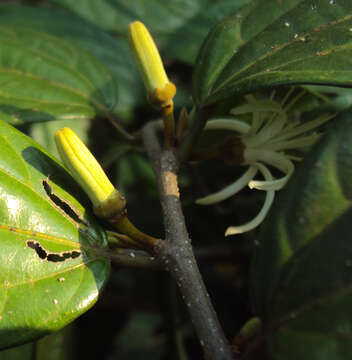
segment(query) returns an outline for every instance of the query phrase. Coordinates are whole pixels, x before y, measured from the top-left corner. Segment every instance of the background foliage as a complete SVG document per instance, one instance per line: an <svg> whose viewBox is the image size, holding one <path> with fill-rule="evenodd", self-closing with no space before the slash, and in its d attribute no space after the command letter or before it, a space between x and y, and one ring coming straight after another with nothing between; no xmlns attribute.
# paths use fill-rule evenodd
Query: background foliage
<svg viewBox="0 0 352 360"><path fill-rule="evenodd" d="M0 156L0 215L1 221L0 264L0 347L13 346L62 327L92 306L108 277L110 261L95 252L106 247L106 239L99 223L92 217L89 202L52 156L56 154L52 136L57 127L70 126L84 139L128 200L130 219L147 232L162 238L162 225L154 175L144 153L119 139L112 124L120 121L131 133L159 115L146 104L145 93L125 39L126 25L137 18L149 27L160 48L171 79L177 84L176 113L195 102L198 106L214 105L214 114L224 116L249 93L268 98L275 85L277 96L283 98L291 85L310 84L303 87L305 94L292 111L292 117L299 113L304 121L326 112L341 113L325 129L327 134L307 155L287 187L281 192L263 229L225 240L222 235L228 225L248 221L263 201L262 195L246 190L231 199L209 208L195 207L194 200L228 184L244 171L219 162L192 163L185 165L180 177L185 216L203 275L226 334L231 341L242 325L253 315L261 316L265 326L253 349L249 346L248 358L335 360L348 359L351 353L351 279L352 252L350 237L352 158L350 148L352 132L351 111L352 98L350 89L338 88L334 85L351 86L352 3L348 0L216 0L129 1L117 0L51 0L47 1L13 1L0 6L0 119ZM38 341L0 352L0 359L74 359L80 357L108 359L174 359L201 358L201 352L185 307L169 274L122 268L113 263L109 281L94 308L62 330ZM76 249L78 243L85 253L67 261L49 262L48 253L58 256ZM28 242L40 241L47 255L41 259ZM31 311L35 313L35 325L25 318ZM21 199L11 214L9 202ZM38 263L42 264L39 274L32 271ZM215 140L203 137L205 145ZM13 314L11 306L22 311ZM21 133L6 124L14 125Z"/></svg>

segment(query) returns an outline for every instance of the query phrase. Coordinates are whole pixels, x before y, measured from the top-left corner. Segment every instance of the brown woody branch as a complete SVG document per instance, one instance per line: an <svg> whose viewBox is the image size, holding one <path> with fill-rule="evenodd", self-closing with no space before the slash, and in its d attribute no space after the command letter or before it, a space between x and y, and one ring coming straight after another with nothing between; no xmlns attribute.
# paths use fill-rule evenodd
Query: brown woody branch
<svg viewBox="0 0 352 360"><path fill-rule="evenodd" d="M195 259L191 242L186 228L180 200L177 178L178 163L173 149L161 149L156 133L156 128L153 123L145 125L141 132L142 138L157 178L165 229L165 240L158 242L154 249L155 255L166 270L170 271L178 286L188 309L206 358L210 360L228 360L232 359L231 349L224 335L206 289Z"/></svg>

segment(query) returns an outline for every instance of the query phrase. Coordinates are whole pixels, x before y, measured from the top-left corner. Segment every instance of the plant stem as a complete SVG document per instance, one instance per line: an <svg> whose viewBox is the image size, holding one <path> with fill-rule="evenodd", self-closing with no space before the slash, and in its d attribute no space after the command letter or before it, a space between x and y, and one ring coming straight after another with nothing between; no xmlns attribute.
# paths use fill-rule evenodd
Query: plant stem
<svg viewBox="0 0 352 360"><path fill-rule="evenodd" d="M116 116L111 113L109 113L105 115L107 115L107 118L112 125L122 138L124 138L127 142L131 143L135 143L137 139L136 138L136 137L127 132L122 125L121 125Z"/></svg>
<svg viewBox="0 0 352 360"><path fill-rule="evenodd" d="M132 250L123 249L115 251L110 251L108 255L114 263L123 267L137 268L151 270L161 270L161 267L158 261L154 257L148 256L148 253L142 255L141 252Z"/></svg>
<svg viewBox="0 0 352 360"><path fill-rule="evenodd" d="M179 315L179 303L179 299L177 296L177 290L176 285L174 281L170 281L168 288L169 303L170 311L171 333L173 347L175 355L174 360L189 360L185 348L183 338L183 332L182 328L178 325Z"/></svg>
<svg viewBox="0 0 352 360"><path fill-rule="evenodd" d="M161 107L160 111L164 121L164 147L169 149L173 147L174 146L175 138L175 130L174 109L174 104L172 100L171 100L169 104L166 106Z"/></svg>
<svg viewBox="0 0 352 360"><path fill-rule="evenodd" d="M155 245L155 255L161 263L164 268L170 272L176 281L188 309L206 358L210 360L232 360L232 353L212 305L196 262L188 233L186 228L180 200L177 179L178 164L174 152L169 149L161 150L155 131L154 125L149 123L142 130L142 138L157 177L165 229L165 240Z"/></svg>
<svg viewBox="0 0 352 360"><path fill-rule="evenodd" d="M117 248L118 249L122 248L142 250L146 247L141 244L127 235L115 232L109 231L107 231L109 247L113 249Z"/></svg>
<svg viewBox="0 0 352 360"><path fill-rule="evenodd" d="M123 234L129 237L139 244L143 245L145 249L147 249L152 252L154 248L161 240L153 237L143 232L134 226L134 225L128 218L126 213L118 214L118 216L107 219L111 225Z"/></svg>

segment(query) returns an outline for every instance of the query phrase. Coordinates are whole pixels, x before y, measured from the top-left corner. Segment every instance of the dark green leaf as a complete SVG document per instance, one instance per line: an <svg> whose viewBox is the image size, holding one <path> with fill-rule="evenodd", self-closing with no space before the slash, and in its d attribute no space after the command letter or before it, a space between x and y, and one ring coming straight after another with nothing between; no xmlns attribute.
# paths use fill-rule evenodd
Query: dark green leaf
<svg viewBox="0 0 352 360"><path fill-rule="evenodd" d="M118 104L114 110L120 115L125 115L135 104L145 102L145 94L140 77L131 55L127 42L124 38L114 38L104 32L97 26L73 14L58 9L46 8L39 8L19 6L2 6L0 9L0 25L27 27L37 31L50 34L75 44L87 50L102 62L109 70L112 78L111 82L119 85L119 90ZM111 106L116 100L116 93L111 94Z"/></svg>
<svg viewBox="0 0 352 360"><path fill-rule="evenodd" d="M193 86L193 94L197 103L202 104L211 103L232 96L255 91L261 88L285 84L309 83L351 86L352 82L352 14L352 1L346 0L333 2L326 0L256 0L232 16L227 18L211 31L204 43L197 60Z"/></svg>
<svg viewBox="0 0 352 360"><path fill-rule="evenodd" d="M32 360L32 351L33 343L23 345L19 346L9 349L0 351L0 360L19 360L17 359L26 360Z"/></svg>
<svg viewBox="0 0 352 360"><path fill-rule="evenodd" d="M162 51L165 56L174 58L189 63L194 63L198 51L210 28L223 18L252 0L239 0L235 1L231 0L181 0L165 2L157 0L143 0L124 2L117 0L101 0L98 2L95 0L50 0L56 3L67 7L106 30L123 34L125 34L128 24L137 19L145 23L151 31Z"/></svg>
<svg viewBox="0 0 352 360"><path fill-rule="evenodd" d="M118 345L117 349L114 353L114 358L121 360L127 360L132 359L141 360L147 358L154 359L156 360L165 357L163 349L154 338L156 335L156 329L160 322L160 318L154 314L138 313L131 318L126 327L121 333L118 339Z"/></svg>
<svg viewBox="0 0 352 360"><path fill-rule="evenodd" d="M346 110L352 106L352 89L348 88L321 86L311 85L307 87L309 90L323 93L330 94L331 98L326 103L319 107L319 111L323 113L324 112L341 112Z"/></svg>
<svg viewBox="0 0 352 360"><path fill-rule="evenodd" d="M183 25L168 36L166 43L162 50L165 55L182 61L187 63L194 64L201 45L209 31L214 25L225 17L237 10L243 5L248 3L253 0L239 0L235 1L231 0L219 0L217 1L211 0L199 8L199 10L192 18L187 20Z"/></svg>
<svg viewBox="0 0 352 360"><path fill-rule="evenodd" d="M274 206L270 218L261 234L253 265L252 278L252 299L257 311L267 325L273 332L269 338L269 344L273 359L290 359L314 360L322 359L337 360L348 359L352 350L351 336L352 320L351 304L352 288L352 243L351 239L352 195L352 131L351 112L347 112L330 127L325 137L313 148L299 168L286 188L279 195L280 199Z"/></svg>
<svg viewBox="0 0 352 360"><path fill-rule="evenodd" d="M88 143L88 127L91 122L84 120L80 121L74 120L60 120L41 123L36 123L31 125L30 131L30 135L36 142L42 146L49 152L58 158L59 156L56 146L53 134L59 129L64 127L68 127L74 130L81 140L86 144Z"/></svg>
<svg viewBox="0 0 352 360"><path fill-rule="evenodd" d="M75 342L74 323L67 326L59 331L49 335L37 341L35 345L36 354L35 359L32 358L31 360L72 360L76 359L74 347Z"/></svg>
<svg viewBox="0 0 352 360"><path fill-rule="evenodd" d="M105 29L112 32L125 33L128 25L131 21L139 20L143 22L155 32L161 35L170 33L179 28L188 20L207 6L211 2L208 0L175 0L167 2L158 0L134 0L133 2L117 0L101 0L98 2L95 0L50 0L53 2L67 7L73 10L85 18Z"/></svg>
<svg viewBox="0 0 352 360"><path fill-rule="evenodd" d="M32 140L4 122L0 122L0 261L0 349L29 341L61 328L91 307L96 300L100 290L107 279L109 268L109 262L98 253L98 248L107 246L105 234L82 204L88 201L66 171L43 149Z"/></svg>
<svg viewBox="0 0 352 360"><path fill-rule="evenodd" d="M18 25L8 25L0 25L0 115L2 119L15 124L20 124L25 122L44 121L56 119L83 118L91 118L98 114L105 114L114 107L116 96L116 88L109 72L97 59L81 48L60 38L50 35L45 32L34 30Z"/></svg>

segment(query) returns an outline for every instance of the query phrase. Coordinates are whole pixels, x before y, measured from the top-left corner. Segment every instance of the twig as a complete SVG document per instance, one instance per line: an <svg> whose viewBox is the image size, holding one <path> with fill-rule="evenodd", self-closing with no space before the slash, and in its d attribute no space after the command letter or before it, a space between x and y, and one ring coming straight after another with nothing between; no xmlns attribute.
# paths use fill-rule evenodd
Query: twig
<svg viewBox="0 0 352 360"><path fill-rule="evenodd" d="M138 251L121 249L119 251L111 252L110 251L108 255L111 259L116 265L120 265L123 267L127 267L144 269L153 270L161 270L159 262L154 258L144 254L142 254Z"/></svg>
<svg viewBox="0 0 352 360"><path fill-rule="evenodd" d="M122 138L124 138L127 142L131 143L135 143L137 139L136 138L134 135L132 135L126 131L122 125L121 125L116 116L111 113L107 113L107 118L111 124L119 134Z"/></svg>
<svg viewBox="0 0 352 360"><path fill-rule="evenodd" d="M142 130L142 138L157 177L165 229L165 241L160 242L154 247L155 255L162 264L166 270L170 271L177 283L188 309L206 358L210 360L228 360L232 359L231 351L212 305L196 262L188 233L186 228L180 201L177 179L177 161L173 151L166 149L162 152L155 131L154 124L149 123Z"/></svg>

